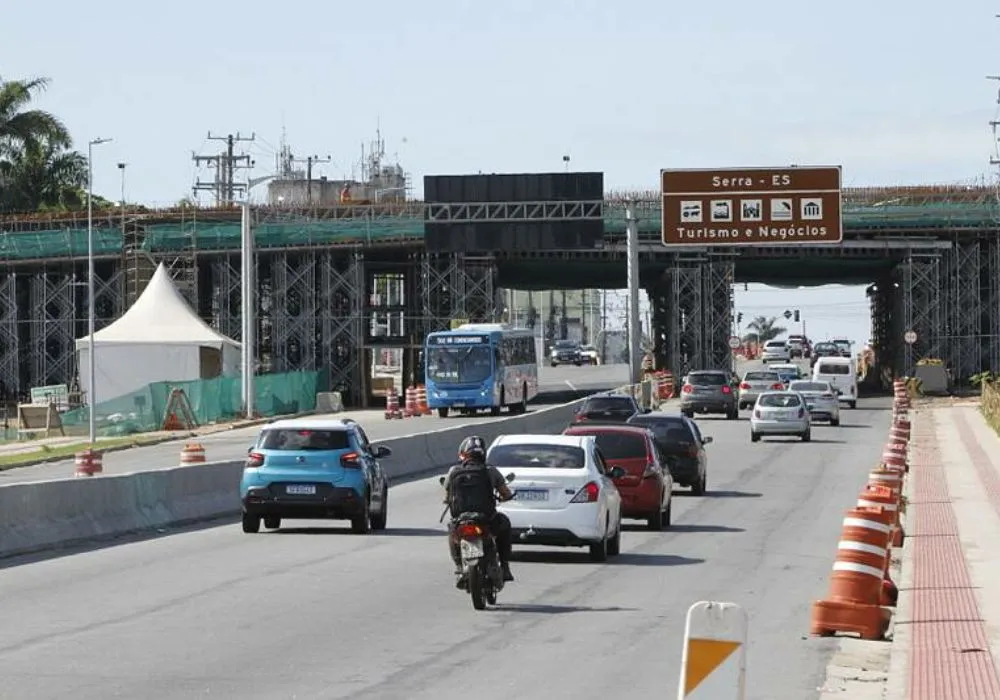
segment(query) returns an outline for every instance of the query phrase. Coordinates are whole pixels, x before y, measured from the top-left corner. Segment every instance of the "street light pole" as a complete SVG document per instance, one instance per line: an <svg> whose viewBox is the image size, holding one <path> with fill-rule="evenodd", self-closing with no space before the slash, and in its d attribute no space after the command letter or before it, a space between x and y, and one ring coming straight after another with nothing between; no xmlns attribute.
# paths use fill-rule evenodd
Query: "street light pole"
<svg viewBox="0 0 1000 700"><path fill-rule="evenodd" d="M88 142L88 292L88 329L89 391L88 402L90 407L89 414L89 440L91 448L95 447L96 439L96 383L95 332L95 270L93 240L93 146L109 142L111 138L97 138Z"/></svg>
<svg viewBox="0 0 1000 700"><path fill-rule="evenodd" d="M126 215L125 181L125 170L127 163L123 162L119 162L117 165L121 173L121 228L124 242Z"/></svg>

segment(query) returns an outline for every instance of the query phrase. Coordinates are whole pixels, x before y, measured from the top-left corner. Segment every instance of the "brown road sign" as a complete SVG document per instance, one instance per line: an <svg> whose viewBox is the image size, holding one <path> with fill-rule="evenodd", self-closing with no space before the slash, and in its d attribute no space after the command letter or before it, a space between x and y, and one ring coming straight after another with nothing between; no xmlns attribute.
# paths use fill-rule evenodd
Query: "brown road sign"
<svg viewBox="0 0 1000 700"><path fill-rule="evenodd" d="M661 171L662 216L662 242L666 245L732 246L741 245L780 245L818 243L840 243L843 239L841 197L841 166L815 167L708 169L665 169Z"/></svg>

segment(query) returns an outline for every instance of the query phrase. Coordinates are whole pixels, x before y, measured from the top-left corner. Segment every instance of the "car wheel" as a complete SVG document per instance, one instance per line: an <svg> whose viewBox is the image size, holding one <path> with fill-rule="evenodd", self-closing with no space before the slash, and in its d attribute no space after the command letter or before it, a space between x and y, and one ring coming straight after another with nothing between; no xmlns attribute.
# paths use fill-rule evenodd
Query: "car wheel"
<svg viewBox="0 0 1000 700"><path fill-rule="evenodd" d="M663 510L657 510L656 514L651 514L647 519L647 529L653 531L661 531L663 524Z"/></svg>
<svg viewBox="0 0 1000 700"><path fill-rule="evenodd" d="M810 442L811 438L811 431L807 430L801 437L802 442Z"/></svg>
<svg viewBox="0 0 1000 700"><path fill-rule="evenodd" d="M257 516L253 516L245 513L242 516L242 532L249 534L258 533L261 525L261 518Z"/></svg>
<svg viewBox="0 0 1000 700"><path fill-rule="evenodd" d="M362 512L356 517L351 519L351 529L354 534L366 534L371 533L372 523L370 503L366 496Z"/></svg>
<svg viewBox="0 0 1000 700"><path fill-rule="evenodd" d="M848 404L850 409L856 409L857 407L857 402L855 401L850 401Z"/></svg>
<svg viewBox="0 0 1000 700"><path fill-rule="evenodd" d="M371 515L370 520L372 530L380 531L386 529L387 524L388 502L388 486L384 484L382 492L381 506L379 512Z"/></svg>
<svg viewBox="0 0 1000 700"><path fill-rule="evenodd" d="M752 432L751 433L751 442L755 443L760 441L760 435L756 433Z"/></svg>
<svg viewBox="0 0 1000 700"><path fill-rule="evenodd" d="M833 418L835 419L831 419L830 424L831 426L835 427L839 427L840 423L840 422L839 418Z"/></svg>
<svg viewBox="0 0 1000 700"><path fill-rule="evenodd" d="M692 495L699 496L705 495L706 491L706 485L707 477L703 474L699 479L699 481L691 487L691 491Z"/></svg>
<svg viewBox="0 0 1000 700"><path fill-rule="evenodd" d="M616 556L620 554L621 538L621 523L620 519L614 536L608 543L607 552L609 556Z"/></svg>
<svg viewBox="0 0 1000 700"><path fill-rule="evenodd" d="M281 519L278 517L265 517L263 520L264 527L268 529L275 530L280 528Z"/></svg>
<svg viewBox="0 0 1000 700"><path fill-rule="evenodd" d="M589 549L589 557L592 562L602 562L606 561L608 554L608 542L607 531L603 538L598 542L590 544Z"/></svg>
<svg viewBox="0 0 1000 700"><path fill-rule="evenodd" d="M737 409L727 413L727 419L730 420L738 420L739 418L739 410Z"/></svg>
<svg viewBox="0 0 1000 700"><path fill-rule="evenodd" d="M661 514L661 523L662 529L666 529L671 526L672 518L672 503L668 503L667 507Z"/></svg>
<svg viewBox="0 0 1000 700"><path fill-rule="evenodd" d="M689 418L693 418L694 416L694 411L684 410L683 409L682 414L685 416Z"/></svg>

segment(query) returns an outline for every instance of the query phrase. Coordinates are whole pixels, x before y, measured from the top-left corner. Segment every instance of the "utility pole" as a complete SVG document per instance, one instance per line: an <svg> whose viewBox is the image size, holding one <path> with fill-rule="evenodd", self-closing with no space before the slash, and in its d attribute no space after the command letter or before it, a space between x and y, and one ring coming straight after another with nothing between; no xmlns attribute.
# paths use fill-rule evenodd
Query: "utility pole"
<svg viewBox="0 0 1000 700"><path fill-rule="evenodd" d="M325 163L329 163L333 161L330 155L323 158L313 155L303 159L294 157L290 159L293 162L306 163L307 169L307 205L312 206L312 170L314 164Z"/></svg>
<svg viewBox="0 0 1000 700"><path fill-rule="evenodd" d="M243 195L249 192L248 183L235 181L235 172L240 169L248 170L253 167L254 162L249 155L235 155L235 145L239 142L254 142L256 133L244 138L239 132L225 136L214 136L209 132L207 138L214 141L225 141L226 147L222 153L215 155L204 155L192 154L192 158L196 165L215 169L215 182L202 182L199 178L193 187L193 192L210 191L214 193L217 205L227 207L234 206L237 194Z"/></svg>

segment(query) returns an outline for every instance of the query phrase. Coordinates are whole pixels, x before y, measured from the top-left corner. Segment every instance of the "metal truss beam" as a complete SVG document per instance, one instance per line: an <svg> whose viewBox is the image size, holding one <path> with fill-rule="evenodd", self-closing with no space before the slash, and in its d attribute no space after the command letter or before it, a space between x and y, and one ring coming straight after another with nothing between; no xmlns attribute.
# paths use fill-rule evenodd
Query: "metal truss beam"
<svg viewBox="0 0 1000 700"><path fill-rule="evenodd" d="M363 375L362 347L364 336L364 292L365 288L364 257L360 251L329 251L317 260L317 271L319 287L318 306L322 311L319 321L319 348L320 366L329 369L332 390L341 392L345 403L349 405L361 405L367 390Z"/></svg>
<svg viewBox="0 0 1000 700"><path fill-rule="evenodd" d="M455 284L457 260L455 255L423 255L421 261L420 289L421 315L423 319L423 338L430 332L447 329L451 321L455 316L457 290Z"/></svg>
<svg viewBox="0 0 1000 700"><path fill-rule="evenodd" d="M19 316L17 302L17 274L10 272L0 278L0 400L10 401L24 390L21 384L20 361L20 344L17 324Z"/></svg>
<svg viewBox="0 0 1000 700"><path fill-rule="evenodd" d="M464 223L505 222L509 223L543 221L589 220L603 220L604 203L600 201L566 201L564 202L513 202L491 203L429 203L425 205L425 221L433 223Z"/></svg>
<svg viewBox="0 0 1000 700"><path fill-rule="evenodd" d="M284 372L316 369L317 356L315 324L317 319L316 296L316 256L282 253L271 257L271 291L268 317L270 322L272 372Z"/></svg>
<svg viewBox="0 0 1000 700"><path fill-rule="evenodd" d="M455 297L454 318L467 319L472 322L497 322L502 315L503 301L496 284L497 270L494 258L487 256L482 257L458 256L455 268L455 288L458 293Z"/></svg>
<svg viewBox="0 0 1000 700"><path fill-rule="evenodd" d="M95 332L115 322L123 313L126 308L123 297L125 275L121 267L110 268L108 276L102 276L99 268L95 275ZM82 337L87 334L86 321L88 316L87 301L84 285L85 276L77 274L76 279L77 289L81 291L76 294L77 304L77 325L76 338Z"/></svg>
<svg viewBox="0 0 1000 700"><path fill-rule="evenodd" d="M728 346L728 338L733 333L732 311L734 302L732 285L734 278L734 265L733 261L716 259L701 268L703 273L704 301L702 308L706 368L728 368L732 366L732 352Z"/></svg>
<svg viewBox="0 0 1000 700"><path fill-rule="evenodd" d="M75 276L68 271L55 273L37 273L31 276L29 282L29 342L34 351L25 358L28 362L28 375L31 385L72 384L76 374L76 295Z"/></svg>
<svg viewBox="0 0 1000 700"><path fill-rule="evenodd" d="M900 286L901 314L904 327L903 333L911 329L917 333L917 341L912 345L901 343L902 333L894 341L902 346L902 360L899 364L903 372L912 375L917 360L926 357L948 359L943 357L941 338L942 321L941 260L938 256L931 255L923 256L910 254L897 268L896 273Z"/></svg>

